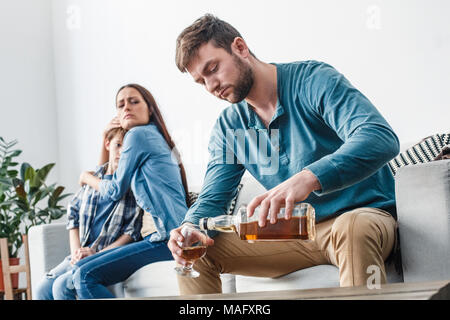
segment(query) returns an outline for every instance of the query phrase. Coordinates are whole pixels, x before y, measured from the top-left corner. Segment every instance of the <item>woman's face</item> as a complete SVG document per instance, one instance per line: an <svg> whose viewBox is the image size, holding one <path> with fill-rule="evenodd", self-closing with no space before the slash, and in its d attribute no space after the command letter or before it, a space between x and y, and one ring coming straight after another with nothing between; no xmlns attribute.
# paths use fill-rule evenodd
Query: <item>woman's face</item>
<svg viewBox="0 0 450 320"><path fill-rule="evenodd" d="M117 96L116 107L117 105L117 115L119 119L120 123L123 128L128 130L136 126L149 124L150 114L149 109L145 101L142 97L140 93L134 88L130 87L126 87L119 92Z"/></svg>

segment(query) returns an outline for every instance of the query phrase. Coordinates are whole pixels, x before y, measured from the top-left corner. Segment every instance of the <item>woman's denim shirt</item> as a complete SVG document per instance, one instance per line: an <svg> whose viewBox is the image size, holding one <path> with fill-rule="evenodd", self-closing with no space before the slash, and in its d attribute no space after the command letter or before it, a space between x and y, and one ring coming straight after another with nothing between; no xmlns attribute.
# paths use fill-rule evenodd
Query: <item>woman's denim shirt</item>
<svg viewBox="0 0 450 320"><path fill-rule="evenodd" d="M139 206L152 215L157 231L151 235L150 242L164 241L168 239L170 231L180 225L187 211L186 196L180 173L180 167L163 137L155 125L151 124L135 127L129 130L125 136L118 167L111 180L101 180L100 185L100 193L114 200L121 199L130 186Z"/></svg>

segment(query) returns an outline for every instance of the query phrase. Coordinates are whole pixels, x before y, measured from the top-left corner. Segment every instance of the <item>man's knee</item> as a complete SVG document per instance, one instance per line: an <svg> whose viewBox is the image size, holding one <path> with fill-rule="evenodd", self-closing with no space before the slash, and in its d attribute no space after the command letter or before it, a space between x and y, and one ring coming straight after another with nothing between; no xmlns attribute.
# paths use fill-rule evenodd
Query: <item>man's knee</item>
<svg viewBox="0 0 450 320"><path fill-rule="evenodd" d="M367 244L371 244L375 243L380 244L381 238L381 229L373 215L374 214L360 209L347 212L338 217L334 223L331 230L333 242L336 246L341 246L350 243Z"/></svg>

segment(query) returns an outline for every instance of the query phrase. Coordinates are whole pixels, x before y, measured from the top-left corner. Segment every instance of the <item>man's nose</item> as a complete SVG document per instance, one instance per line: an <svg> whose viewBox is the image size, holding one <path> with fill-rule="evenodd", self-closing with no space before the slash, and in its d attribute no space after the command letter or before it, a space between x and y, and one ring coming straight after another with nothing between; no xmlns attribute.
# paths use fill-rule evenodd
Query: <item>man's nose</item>
<svg viewBox="0 0 450 320"><path fill-rule="evenodd" d="M218 81L214 78L210 78L205 80L205 84L206 88L210 93L214 94L218 87Z"/></svg>

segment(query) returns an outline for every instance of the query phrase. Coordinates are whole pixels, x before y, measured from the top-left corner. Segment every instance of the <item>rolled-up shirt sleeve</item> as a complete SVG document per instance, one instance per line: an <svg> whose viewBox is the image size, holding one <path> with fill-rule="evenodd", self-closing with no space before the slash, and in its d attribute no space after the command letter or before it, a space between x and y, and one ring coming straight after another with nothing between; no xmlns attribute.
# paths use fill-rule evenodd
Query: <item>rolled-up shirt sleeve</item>
<svg viewBox="0 0 450 320"><path fill-rule="evenodd" d="M86 188L85 186L81 188L80 188L69 203L67 207L67 218L66 229L68 230L79 227L79 213L82 200L82 196Z"/></svg>
<svg viewBox="0 0 450 320"><path fill-rule="evenodd" d="M346 78L332 67L326 64L322 64L314 71L306 81L305 92L305 104L312 108L314 112L323 119L328 126L332 128L344 143L334 152L304 167L317 177L322 189L314 192L318 195L327 194L350 186L372 175L398 154L399 150L399 140L387 122L373 105L362 93L352 86Z"/></svg>

